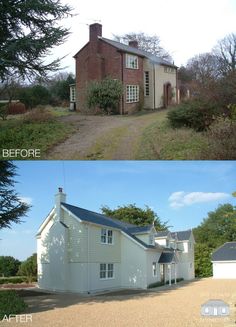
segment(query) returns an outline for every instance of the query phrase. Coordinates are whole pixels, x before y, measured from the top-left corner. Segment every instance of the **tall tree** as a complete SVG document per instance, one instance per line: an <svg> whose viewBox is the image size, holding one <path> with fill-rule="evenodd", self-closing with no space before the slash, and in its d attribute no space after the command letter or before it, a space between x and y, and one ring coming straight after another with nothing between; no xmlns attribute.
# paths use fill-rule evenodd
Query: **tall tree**
<svg viewBox="0 0 236 327"><path fill-rule="evenodd" d="M150 207L146 206L145 209L139 208L134 204L131 204L127 205L120 206L116 209L112 209L107 206L103 206L101 207L102 213L110 217L114 217L115 218L134 225L143 226L151 224L154 222L154 225L157 230L166 230L171 226L167 226L167 220L166 222L162 222L158 216Z"/></svg>
<svg viewBox="0 0 236 327"><path fill-rule="evenodd" d="M156 35L148 35L144 33L137 33L133 32L123 35L114 35L114 39L119 42L122 42L128 44L130 40L131 41L137 41L138 43L138 48L145 51L149 52L166 60L170 61L172 60L171 56L166 50L161 47L160 42L160 38Z"/></svg>
<svg viewBox="0 0 236 327"><path fill-rule="evenodd" d="M37 255L35 252L33 255L29 257L23 262L21 264L19 268L18 275L25 276L27 277L28 284L32 282L34 277L37 277Z"/></svg>
<svg viewBox="0 0 236 327"><path fill-rule="evenodd" d="M62 44L65 40L69 33L68 29L58 25L59 21L64 18L72 15L70 6L62 4L60 0L26 0L22 1L8 0L0 1L0 78L3 82L10 76L17 76L27 78L38 76L46 76L48 72L57 71L60 65L60 59L53 60L51 63L45 63L45 57L49 54L52 47Z"/></svg>
<svg viewBox="0 0 236 327"><path fill-rule="evenodd" d="M213 49L213 53L218 59L218 64L221 74L226 75L231 72L235 72L236 70L236 34L232 33L231 33L217 43L217 44Z"/></svg>
<svg viewBox="0 0 236 327"><path fill-rule="evenodd" d="M12 162L8 161L0 161L0 229L5 228L10 228L12 223L21 223L21 217L25 216L28 211L30 207L27 203L22 202L20 198L14 189L15 182L14 178L16 175L16 166Z"/></svg>

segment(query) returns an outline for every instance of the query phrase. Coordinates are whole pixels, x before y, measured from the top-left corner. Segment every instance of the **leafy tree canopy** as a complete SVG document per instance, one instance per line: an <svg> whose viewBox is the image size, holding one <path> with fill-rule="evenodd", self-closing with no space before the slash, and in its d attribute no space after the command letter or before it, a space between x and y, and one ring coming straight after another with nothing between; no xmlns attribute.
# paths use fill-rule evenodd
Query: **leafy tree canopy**
<svg viewBox="0 0 236 327"><path fill-rule="evenodd" d="M3 277L7 277L14 276L17 274L20 264L21 264L20 261L11 256L0 256L0 276Z"/></svg>
<svg viewBox="0 0 236 327"><path fill-rule="evenodd" d="M204 219L202 223L198 227L194 229L194 233L195 239L197 243L202 243L206 244L210 248L214 249L226 242L232 241L236 241L236 209L230 204L220 205L215 211L208 213L208 217Z"/></svg>
<svg viewBox="0 0 236 327"><path fill-rule="evenodd" d="M62 4L60 0L26 0L22 1L8 0L0 1L0 78L3 82L10 76L20 76L24 78L28 78L38 76L46 76L48 72L56 71L59 69L60 59L57 59L47 64L44 58L49 54L52 47L60 45L64 42L69 33L68 29L58 25L58 22L64 18L72 15L70 6Z"/></svg>
<svg viewBox="0 0 236 327"><path fill-rule="evenodd" d="M25 276L26 276L29 283L31 283L33 278L37 276L37 255L35 252L34 254L26 259L26 261L22 262L19 268L18 275Z"/></svg>
<svg viewBox="0 0 236 327"><path fill-rule="evenodd" d="M112 209L107 206L102 206L101 209L103 214L110 217L114 217L115 218L134 225L143 226L151 224L154 222L154 225L157 230L164 230L168 229L167 222L162 222L158 216L149 206L145 206L145 209L139 208L134 204L131 204L127 205L120 206L116 209Z"/></svg>
<svg viewBox="0 0 236 327"><path fill-rule="evenodd" d="M25 216L28 211L30 207L28 204L22 202L20 198L14 189L14 184L17 182L13 179L16 175L16 166L12 162L8 161L0 161L0 229L8 227L9 229L12 223L21 223L21 217Z"/></svg>
<svg viewBox="0 0 236 327"><path fill-rule="evenodd" d="M211 256L213 249L208 247L209 246L203 243L196 243L195 246L195 273L196 277L207 277L212 276L212 271Z"/></svg>

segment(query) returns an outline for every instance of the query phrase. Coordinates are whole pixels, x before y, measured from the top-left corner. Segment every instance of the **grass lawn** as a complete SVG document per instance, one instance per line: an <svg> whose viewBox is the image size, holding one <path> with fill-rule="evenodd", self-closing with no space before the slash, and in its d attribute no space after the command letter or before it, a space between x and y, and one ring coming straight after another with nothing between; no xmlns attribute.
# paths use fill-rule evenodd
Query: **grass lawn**
<svg viewBox="0 0 236 327"><path fill-rule="evenodd" d="M190 129L185 128L175 129L170 127L166 118L167 111L160 112L160 117L153 123L146 128L143 133L140 142L136 156L137 161L138 160L196 160L201 159L201 152L207 145L207 141L205 137L202 133L198 133Z"/></svg>
<svg viewBox="0 0 236 327"><path fill-rule="evenodd" d="M43 157L47 150L54 145L62 141L68 137L75 129L71 124L65 124L56 120L45 122L33 122L29 123L24 122L22 118L17 118L15 119L11 119L4 121L0 121L0 149L40 149L41 157ZM0 152L0 159L3 159L2 152ZM25 159L21 157L17 159L23 159ZM16 159L18 158L11 158Z"/></svg>

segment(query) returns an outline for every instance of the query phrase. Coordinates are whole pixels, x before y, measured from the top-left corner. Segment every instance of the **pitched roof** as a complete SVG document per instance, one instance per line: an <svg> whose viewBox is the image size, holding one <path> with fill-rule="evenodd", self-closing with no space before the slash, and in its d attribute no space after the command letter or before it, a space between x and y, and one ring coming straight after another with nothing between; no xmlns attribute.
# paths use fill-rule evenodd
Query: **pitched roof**
<svg viewBox="0 0 236 327"><path fill-rule="evenodd" d="M177 236L177 240L181 241L188 240L189 240L189 239L191 235L191 230L187 230L185 231L171 232L171 237L174 238L176 237L174 236Z"/></svg>
<svg viewBox="0 0 236 327"><path fill-rule="evenodd" d="M210 300L201 305L201 307L220 307L224 306L225 307L229 307L229 305L225 302L223 300L215 299L217 300L213 299L215 300Z"/></svg>
<svg viewBox="0 0 236 327"><path fill-rule="evenodd" d="M149 245L142 241L138 238L133 235L131 231L134 229L137 231L139 229L144 229L144 228L148 229L151 225L139 227L135 225L126 222L113 218L105 216L105 215L90 211L82 208L67 204L68 203L61 203L63 207L64 207L68 210L74 215L78 218L84 221L109 227L116 228L121 230L140 244L146 248L154 249L159 248L163 248L157 245Z"/></svg>
<svg viewBox="0 0 236 327"><path fill-rule="evenodd" d="M236 242L228 242L226 243L214 251L212 255L212 261L236 261Z"/></svg>
<svg viewBox="0 0 236 327"><path fill-rule="evenodd" d="M160 231L155 234L155 235L157 238L160 237L165 237L170 233L167 229L166 231Z"/></svg>
<svg viewBox="0 0 236 327"><path fill-rule="evenodd" d="M165 262L165 264L173 262L177 262L176 261L175 253L174 252L168 253L163 252L160 257L158 263L164 264Z"/></svg>
<svg viewBox="0 0 236 327"><path fill-rule="evenodd" d="M149 52L130 46L119 42L101 37L99 37L99 39L109 44L123 52L127 52L130 53L135 54L142 57L148 58L151 62L156 63L162 65L171 66L177 68L177 66L176 66L170 62L159 57Z"/></svg>
<svg viewBox="0 0 236 327"><path fill-rule="evenodd" d="M151 231L153 227L152 223L151 225L142 226L128 227L128 231L133 234L138 234L147 233Z"/></svg>

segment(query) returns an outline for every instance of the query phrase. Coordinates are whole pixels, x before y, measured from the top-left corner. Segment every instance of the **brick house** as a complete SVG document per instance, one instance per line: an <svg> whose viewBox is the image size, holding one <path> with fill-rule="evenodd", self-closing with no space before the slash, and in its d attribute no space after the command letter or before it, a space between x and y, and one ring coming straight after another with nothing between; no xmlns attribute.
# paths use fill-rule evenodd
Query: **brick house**
<svg viewBox="0 0 236 327"><path fill-rule="evenodd" d="M145 51L138 49L138 42L132 41L127 45L102 37L102 24L95 23L89 26L89 42L74 56L76 63L76 98L77 100L76 107L82 111L86 110L86 89L90 81L95 80L101 80L108 76L115 79L119 79L124 86L124 92L120 103L119 110L120 114L132 113L140 108L154 109L168 106L171 103L177 102L177 67L173 64L163 59Z"/></svg>

